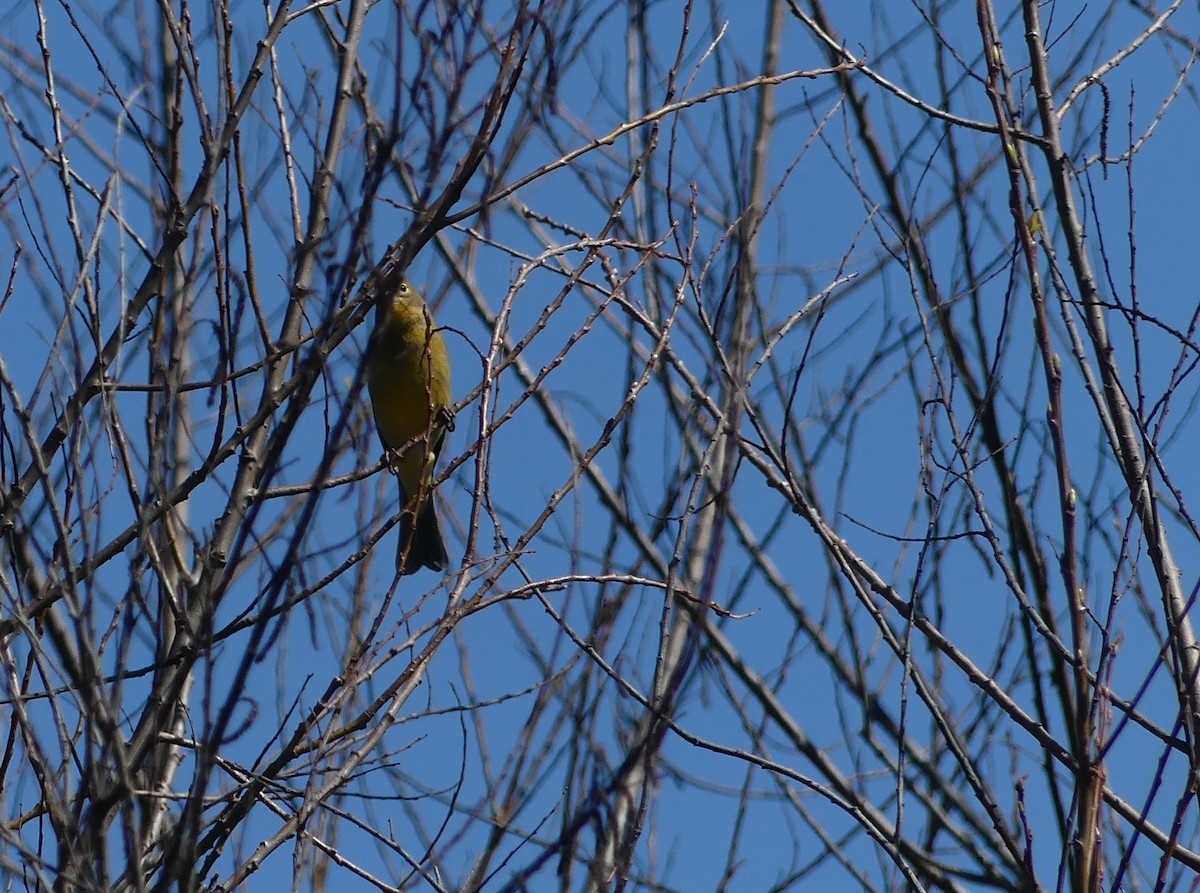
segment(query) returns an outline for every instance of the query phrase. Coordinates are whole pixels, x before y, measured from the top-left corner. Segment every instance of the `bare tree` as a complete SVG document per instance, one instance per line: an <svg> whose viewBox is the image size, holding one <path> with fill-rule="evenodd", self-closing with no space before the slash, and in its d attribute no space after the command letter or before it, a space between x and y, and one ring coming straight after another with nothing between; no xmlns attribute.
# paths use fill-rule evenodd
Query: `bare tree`
<svg viewBox="0 0 1200 893"><path fill-rule="evenodd" d="M0 193L7 281L0 303L0 730L0 874L7 890L379 889L384 890L1188 890L1200 870L1200 656L1192 623L1200 533L1187 499L1196 486L1198 300L1181 232L1200 232L1189 132L1200 16L1182 5L851 4L774 0L758 5L322 1L305 4L13 4L0 45L0 102L10 153ZM374 314L404 276L422 289L452 350L457 418L436 482L453 558L449 573L398 576L394 560L399 503L366 406L363 357Z"/></svg>

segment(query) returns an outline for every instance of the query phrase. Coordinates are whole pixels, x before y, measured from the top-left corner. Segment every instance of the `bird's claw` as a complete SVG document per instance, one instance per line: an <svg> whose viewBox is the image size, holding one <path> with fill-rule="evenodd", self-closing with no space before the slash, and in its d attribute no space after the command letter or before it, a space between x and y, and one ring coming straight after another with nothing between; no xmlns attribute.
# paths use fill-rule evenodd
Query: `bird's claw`
<svg viewBox="0 0 1200 893"><path fill-rule="evenodd" d="M389 448L384 450L382 455L380 461L390 474L396 474L398 469L397 464L402 451L394 448Z"/></svg>

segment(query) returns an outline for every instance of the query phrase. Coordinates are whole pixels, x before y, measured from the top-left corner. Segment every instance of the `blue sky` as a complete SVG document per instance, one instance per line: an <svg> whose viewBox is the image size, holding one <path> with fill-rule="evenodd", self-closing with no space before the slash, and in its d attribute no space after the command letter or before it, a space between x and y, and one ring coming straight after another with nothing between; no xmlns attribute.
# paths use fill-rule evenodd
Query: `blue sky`
<svg viewBox="0 0 1200 893"><path fill-rule="evenodd" d="M832 79L787 80L773 95L778 118L768 159L771 207L759 237L756 282L766 332L839 278L824 313L795 327L749 390L769 428L793 423L813 461L818 500L841 536L905 597L927 598L940 629L1030 708L1030 685L1015 645L1014 603L986 550L970 540L928 546L924 488L947 488L939 534L978 531L952 458L934 371L950 368L936 336L927 351L920 328L931 321L904 268L883 193ZM1084 92L1064 121L1083 208L1106 299L1145 311L1135 332L1117 312L1109 319L1117 354L1152 406L1189 350L1179 344L1198 303L1190 262L1197 227L1196 104L1186 48L1168 35L1156 37L1105 76L1108 127L1098 88ZM550 692L551 716L580 706L553 695L569 679L601 720L586 751L597 773L621 760L621 736L640 708L563 635L562 626L536 599L495 605L465 620L441 649L387 740L395 764L362 778L354 792L409 791L412 801L346 799L346 807L385 822L410 854L440 825L462 768L458 806L486 802L485 787L530 725L538 693ZM810 789L668 736L636 868L679 890L716 888L733 834L741 834L732 890L765 890L822 851L798 815L810 809L836 837L855 822ZM383 621L383 651L442 615L447 595L433 574L409 578L392 592L393 533L364 562L282 619L270 656L251 665L243 728L227 754L250 765L338 673L353 610L371 618L394 595ZM670 345L702 378L712 361L696 309L716 314L731 265L726 219L748 144L722 136L723 118L749 123L754 92L700 103L667 120L646 179L622 219L671 254L695 231L698 258L714 262ZM867 723L765 575L738 546L721 553L714 596L740 616L713 620L827 757L877 798L875 805L894 820L895 775L868 744ZM1006 442L1048 555L1061 543L1057 498L1040 446L1047 394L1034 351L1028 282L1008 277L1013 226L1002 168L993 164L966 201L984 342L1005 347L997 369ZM849 660L861 659L888 712L909 717L917 741L931 736L928 715L867 614L838 583L821 542L746 462L733 485L734 501L784 581ZM43 431L58 408L38 379L61 320L80 338L82 314L65 311L49 270L74 263L64 232L40 229L66 214L54 172L22 141L9 118L7 153L22 145L22 207L6 198L0 262L9 263L13 233L45 253L26 253L0 324L0 359ZM614 307L574 343L599 294L577 286L521 355L534 372L557 362L542 387L585 449L619 410L639 369L628 348L652 342ZM561 71L549 133L524 144L504 179L508 183L630 119L624 95L632 72L621 9L580 13L581 60ZM445 235L492 309L511 297L510 336L529 334L566 284L563 272L527 259L573 238L504 204ZM489 440L488 497L475 556L486 564L579 475L578 454L564 447L531 401ZM1109 551L1129 510L1061 323L1055 326L1056 349L1064 358L1065 420L1076 491L1110 529L1081 531L1084 580L1098 610L1146 556L1119 563ZM647 526L663 521L654 547L664 563L675 549L684 497L665 497L691 460L658 380L596 462ZM370 325L364 324L333 353L272 485L310 481L325 448L341 449L333 474L348 474L379 459L356 373ZM860 82L908 206L924 220L945 203L951 140L966 170L997 152L990 134L943 127L863 78ZM603 567L657 577L584 480L570 490L521 563L494 588ZM294 255L273 105L265 89L244 125L257 279L268 327L281 322ZM929 28L910 3L883 9L856 1L834 12L841 39L877 72L931 103L940 95ZM621 606L601 654L642 692L651 690L663 597L657 589L573 585L546 598L584 636L603 607ZM638 146L625 137L521 189L515 199L538 215L593 234L606 222ZM1033 740L979 706L979 690L916 641L912 661L937 677L948 714L994 726L970 740L970 750L995 784L1026 776L1031 816L1048 810ZM716 658L697 656L678 719L689 732L731 748L771 747L767 756L806 776L820 772L773 728L756 744L739 725L740 709L761 722L761 709ZM289 593L339 566L395 509L394 483L382 474L325 493ZM688 97L757 75L764 24L759 9L718 5L695 13L681 70ZM333 61L311 15L288 28L277 47L300 171L306 175L332 99ZM415 261L408 277L436 302L453 358L455 398L469 394L481 378L492 325L433 245ZM1136 8L1045 7L1056 70L1091 71L1147 25ZM74 97L63 105L99 143L94 154L73 143L73 169L98 186L121 168L136 182L151 177L136 137L108 93L94 108ZM1129 698L1149 676L1144 711L1169 726L1174 697L1135 591L1120 599L1114 686ZM570 776L568 737L542 716L536 742L558 742L515 819L512 870L524 865L537 841L557 833ZM134 120L141 120L136 4L79 11ZM313 325L343 297L335 287L366 160L357 120L339 169L327 263L308 307ZM953 4L941 12L942 34L958 55L951 113L990 122L973 4ZM407 75L422 61L412 35L383 3L371 10L363 64L380 110L394 101L392 55ZM463 406L443 460L469 455L440 491L452 557L462 555L474 474L479 402ZM94 533L109 537L133 518L109 429L90 415L88 496L105 506ZM3 8L6 97L41 140L51 139L34 87L18 88L11 75L19 49L36 53L33 8L16 2ZM108 227L96 279L106 331L147 267L133 243ZM1194 381L1186 376L1169 410L1163 460L1179 494L1196 489ZM952 211L925 232L942 299L966 308L967 260ZM1160 750L1132 728L1118 737L1108 769L1113 786L1140 807ZM56 6L46 10L59 78L105 91L91 55ZM218 626L259 604L283 548L277 542L245 567L218 614ZM216 278L198 276L193 359L200 379L216 366ZM396 179L385 182L366 238L373 258L412 220ZM248 644L243 633L219 644L198 685L196 716L224 692ZM668 258L628 281L627 300L650 313L686 272ZM127 595L131 562L114 561L88 586L101 630ZM461 880L488 829L462 810L448 820L462 840L445 854L447 878ZM210 533L227 502L233 460L188 502L192 524ZM648 11L657 71L676 53L681 14L675 3ZM404 868L366 836L343 830L338 847L394 881ZM200 390L187 399L194 425L193 466L211 443L221 403ZM787 23L780 70L828 65L797 21ZM239 7L234 69L243 72L261 29L261 10ZM417 166L429 147L411 107L402 104L400 156ZM855 866L876 880L892 871L878 847L859 835L846 848ZM1034 822L1038 874L1052 885L1059 860L1053 829ZM131 183L113 180L113 201L147 234L146 202ZM266 861L249 885L275 889L293 875L288 846ZM1196 540L1170 520L1186 590L1196 581ZM144 381L146 331L137 332L121 362L123 380ZM243 304L237 366L260 355L252 313ZM499 416L524 390L510 371L488 392ZM1096 165L1103 130L1110 157L1150 133L1131 165ZM151 660L151 632L135 628L123 658L140 667ZM1172 763L1153 817L1168 825L1180 769ZM123 393L114 404L134 432L146 405L140 393ZM217 85L214 43L200 41L198 84ZM829 859L805 884L846 885L847 868ZM202 164L193 126L183 144L185 184ZM278 825L264 809L240 844L250 849ZM258 535L297 504L284 497L265 504ZM364 700L406 666L396 656L358 694ZM465 105L491 87L484 63L465 82ZM789 408L770 376L789 377L804 366ZM260 382L249 376L234 395L252 412ZM614 246L608 258L627 271L644 255ZM225 220L239 218L235 190L216 196ZM960 382L950 398L960 425L971 422ZM206 265L207 233L201 228L185 250ZM53 374L64 388L77 373L65 351ZM1021 58L1021 26L1004 30L1009 58ZM951 470L922 464L922 434ZM1171 22L1178 35L1198 33L1192 9ZM242 276L246 252L231 238L227 262ZM988 466L978 469L986 496L999 495ZM27 790L4 804L17 815L29 808ZM144 695L135 681L123 695L131 712ZM1041 159L1033 155L1044 202L1050 195ZM330 433L344 414L349 433L337 444ZM552 865L531 889L555 887ZM1136 274L1130 275L1129 230L1136 238ZM637 200L652 202L653 212L635 219ZM584 279L605 284L598 265ZM689 192L701 213L688 219Z"/></svg>

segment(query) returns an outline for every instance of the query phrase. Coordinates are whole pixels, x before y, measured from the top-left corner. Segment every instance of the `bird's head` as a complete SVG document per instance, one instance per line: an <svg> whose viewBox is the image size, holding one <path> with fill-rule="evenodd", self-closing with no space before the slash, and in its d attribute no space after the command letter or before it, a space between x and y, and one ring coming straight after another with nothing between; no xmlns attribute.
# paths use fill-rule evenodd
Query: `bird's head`
<svg viewBox="0 0 1200 893"><path fill-rule="evenodd" d="M397 286L392 299L392 306L403 305L414 308L419 308L423 303L422 299L415 289L406 281L401 280Z"/></svg>

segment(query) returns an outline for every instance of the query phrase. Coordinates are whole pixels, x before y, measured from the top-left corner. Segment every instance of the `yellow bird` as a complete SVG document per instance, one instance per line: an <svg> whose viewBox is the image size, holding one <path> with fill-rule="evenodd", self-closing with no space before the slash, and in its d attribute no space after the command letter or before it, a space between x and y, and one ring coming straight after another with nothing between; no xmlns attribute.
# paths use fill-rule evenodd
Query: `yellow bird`
<svg viewBox="0 0 1200 893"><path fill-rule="evenodd" d="M402 509L397 565L401 574L412 574L424 566L440 572L448 567L449 559L439 526L431 487L434 468L446 431L453 427L449 361L444 339L422 297L406 282L401 282L391 300L379 305L376 325L368 345L366 376L377 431L401 486Z"/></svg>

